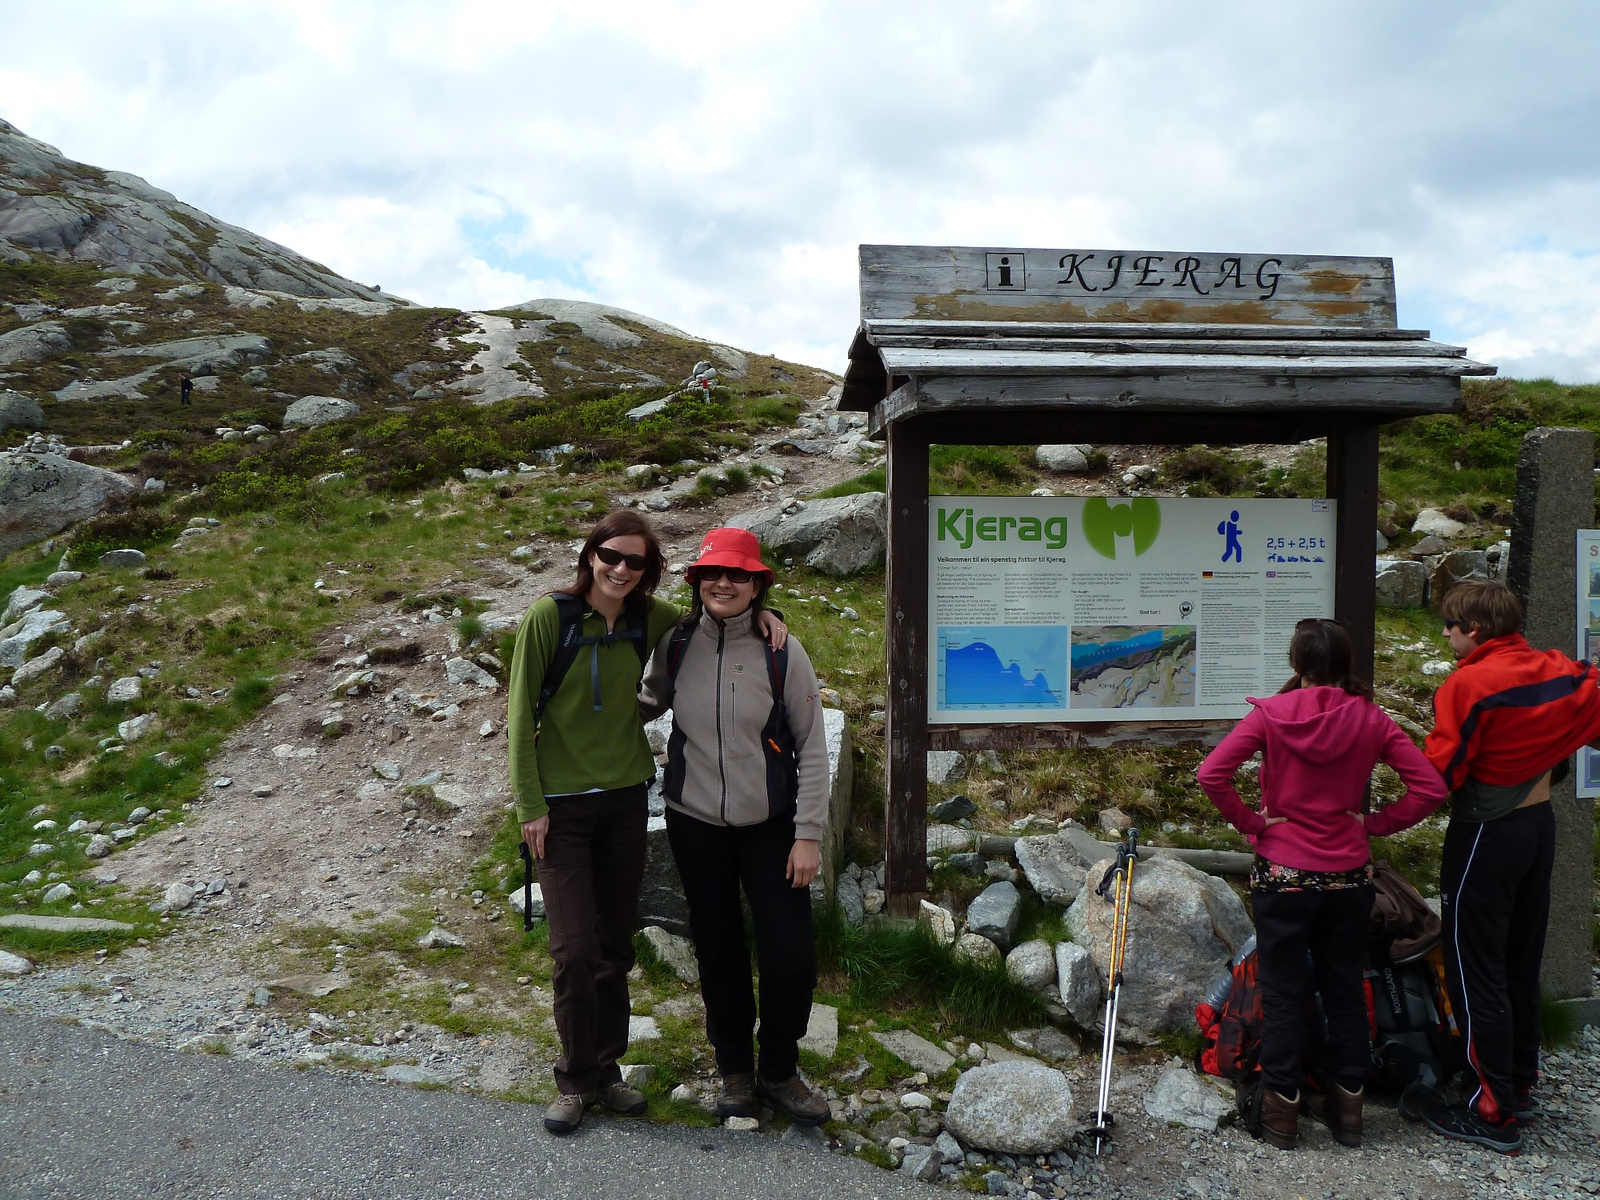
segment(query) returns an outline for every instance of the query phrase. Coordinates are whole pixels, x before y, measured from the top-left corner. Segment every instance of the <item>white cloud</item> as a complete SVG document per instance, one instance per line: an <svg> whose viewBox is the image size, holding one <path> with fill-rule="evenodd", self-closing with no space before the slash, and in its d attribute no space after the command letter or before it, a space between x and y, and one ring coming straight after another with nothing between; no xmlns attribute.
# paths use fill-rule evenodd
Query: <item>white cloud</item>
<svg viewBox="0 0 1600 1200"><path fill-rule="evenodd" d="M132 171L229 221L260 231L352 277L428 303L483 307L549 294L586 296L646 312L711 338L837 368L855 323L855 245L865 241L1265 250L1393 255L1403 317L1513 369L1600 380L1600 208L1600 74L1591 69L1600 11L1582 2L1307 6L1060 3L745 4L311 3L80 5L70 39L48 6L13 7L0 53L0 115L85 162Z"/></svg>

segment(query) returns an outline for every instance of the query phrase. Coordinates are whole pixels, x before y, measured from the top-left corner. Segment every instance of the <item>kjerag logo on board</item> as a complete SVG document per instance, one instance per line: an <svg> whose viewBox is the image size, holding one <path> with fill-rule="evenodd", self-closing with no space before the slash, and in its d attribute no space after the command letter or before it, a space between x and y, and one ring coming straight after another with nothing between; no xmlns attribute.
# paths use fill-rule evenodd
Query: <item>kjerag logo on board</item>
<svg viewBox="0 0 1600 1200"><path fill-rule="evenodd" d="M1063 516L1042 519L1036 517L994 516L976 517L974 509L963 507L948 509L941 507L937 509L937 541L953 540L963 549L970 549L974 542L1006 542L1014 539L1020 542L1042 542L1046 548L1054 550L1065 548L1068 538L1068 520Z"/></svg>
<svg viewBox="0 0 1600 1200"><path fill-rule="evenodd" d="M1142 555L1155 543L1161 527L1160 503L1151 497L1136 498L1127 503L1110 505L1104 497L1094 497L1085 502L1082 516L1084 539L1100 556L1110 559L1118 558L1118 539L1131 536L1134 557Z"/></svg>

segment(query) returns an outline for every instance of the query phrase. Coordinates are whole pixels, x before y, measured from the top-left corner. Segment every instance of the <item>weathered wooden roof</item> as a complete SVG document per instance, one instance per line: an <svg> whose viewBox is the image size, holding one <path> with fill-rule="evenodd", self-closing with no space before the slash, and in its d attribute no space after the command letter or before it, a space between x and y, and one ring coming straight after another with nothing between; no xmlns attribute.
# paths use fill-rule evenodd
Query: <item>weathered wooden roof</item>
<svg viewBox="0 0 1600 1200"><path fill-rule="evenodd" d="M1466 358L1463 348L1431 341L1425 331L1334 326L1071 323L864 319L852 344L841 408L874 413L874 427L923 413L1094 412L1289 413L1311 409L1323 414L1350 413L1385 419L1452 410L1459 402L1460 377L1495 374L1495 368Z"/></svg>

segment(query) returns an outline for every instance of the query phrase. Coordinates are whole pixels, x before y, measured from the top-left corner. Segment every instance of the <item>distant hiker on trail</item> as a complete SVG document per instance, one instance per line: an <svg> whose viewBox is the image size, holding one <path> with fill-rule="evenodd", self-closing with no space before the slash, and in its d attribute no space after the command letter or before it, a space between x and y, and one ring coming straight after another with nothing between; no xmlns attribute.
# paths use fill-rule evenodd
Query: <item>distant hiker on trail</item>
<svg viewBox="0 0 1600 1200"><path fill-rule="evenodd" d="M180 406L189 406L192 402L193 380L187 371L180 374Z"/></svg>
<svg viewBox="0 0 1600 1200"><path fill-rule="evenodd" d="M829 1103L798 1074L798 1042L806 1033L816 978L809 886L818 874L829 800L828 760L817 678L804 649L792 637L780 651L769 648L756 629L775 573L761 561L758 539L741 528L712 529L685 575L695 590L690 613L657 646L639 701L647 718L672 706L673 724L665 781L667 833L687 900L710 1038L722 1080L718 1116L755 1117L758 1100L770 1103L799 1125L818 1125L830 1118ZM760 1035L740 895L741 885L752 914L760 978ZM759 1071L751 1045L759 1041Z"/></svg>
<svg viewBox="0 0 1600 1200"><path fill-rule="evenodd" d="M1257 932L1262 1006L1258 1135L1283 1150L1297 1143L1302 1084L1307 1083L1305 1007L1313 982L1323 1001L1329 1040L1320 1091L1309 1094L1307 1106L1344 1146L1361 1145L1364 1086L1371 1060L1363 975L1370 917L1374 901L1373 874L1362 810L1373 768L1379 760L1390 765L1410 789L1402 803L1436 808L1446 794L1439 774L1399 727L1373 702L1371 684L1352 675L1352 647L1344 627L1329 619L1299 621L1288 651L1294 676L1272 697L1248 700L1253 709L1208 756L1197 773L1199 784L1223 816L1250 839L1256 852L1249 885ZM1246 807L1231 781L1241 764L1260 751L1261 811Z"/></svg>
<svg viewBox="0 0 1600 1200"><path fill-rule="evenodd" d="M658 540L644 517L625 508L606 515L594 527L583 546L572 586L535 602L521 622L512 659L508 703L509 768L522 836L539 865L553 967L554 1015L563 1050L553 1069L559 1094L543 1118L547 1130L561 1135L577 1130L587 1106L600 1102L615 1113L642 1114L647 1106L645 1095L623 1083L618 1060L626 1050L630 1009L627 975L634 965L633 937L646 851L647 793L656 766L642 728L637 692L651 648L683 617L684 610L653 595L666 566ZM781 621L765 613L762 627L781 648L787 631Z"/></svg>
<svg viewBox="0 0 1600 1200"><path fill-rule="evenodd" d="M1448 1106L1434 1099L1423 1106L1423 1118L1438 1134L1515 1155L1523 1148L1520 1126L1536 1121L1539 1111L1532 1094L1537 1081L1540 1034L1539 977L1549 912L1556 827L1549 800L1553 770L1565 772L1567 756L1600 737L1600 675L1593 664L1575 662L1559 650L1535 651L1522 634L1523 608L1507 587L1495 581L1467 578L1448 591L1441 602L1444 630L1460 664L1434 695L1435 722L1424 749L1451 789L1452 811L1443 846L1440 887L1447 984L1464 1037L1473 1090L1465 1106ZM1382 837L1414 825L1440 805L1418 795L1365 818L1368 833Z"/></svg>

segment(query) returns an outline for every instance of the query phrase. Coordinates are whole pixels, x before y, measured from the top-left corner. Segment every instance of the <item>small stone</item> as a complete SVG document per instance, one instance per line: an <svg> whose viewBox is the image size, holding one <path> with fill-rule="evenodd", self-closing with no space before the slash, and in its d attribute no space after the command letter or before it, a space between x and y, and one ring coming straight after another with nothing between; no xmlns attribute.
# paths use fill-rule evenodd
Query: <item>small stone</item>
<svg viewBox="0 0 1600 1200"><path fill-rule="evenodd" d="M61 882L54 885L45 891L42 897L42 902L48 904L72 898L77 894L68 884Z"/></svg>
<svg viewBox="0 0 1600 1200"><path fill-rule="evenodd" d="M670 1100L680 1103L694 1104L698 1102L698 1096L694 1089L685 1083L680 1083L670 1092Z"/></svg>
<svg viewBox="0 0 1600 1200"><path fill-rule="evenodd" d="M385 780L392 781L398 781L401 777L402 772L399 764L392 762L373 762L371 769L376 775Z"/></svg>
<svg viewBox="0 0 1600 1200"><path fill-rule="evenodd" d="M439 927L432 927L416 942L419 947L430 949L437 948L457 948L462 947L466 944L460 937Z"/></svg>
<svg viewBox="0 0 1600 1200"><path fill-rule="evenodd" d="M986 937L1004 950L1009 948L1021 917L1021 894L1014 885L1006 881L997 881L986 888L968 907L967 922L970 931Z"/></svg>
<svg viewBox="0 0 1600 1200"><path fill-rule="evenodd" d="M169 885L165 891L162 903L167 911L183 911L190 907L195 899L196 889L180 881Z"/></svg>
<svg viewBox="0 0 1600 1200"><path fill-rule="evenodd" d="M1117 808L1113 807L1099 811L1098 818L1099 824L1102 831L1111 834L1117 834L1128 828L1132 822L1132 818L1125 812Z"/></svg>
<svg viewBox="0 0 1600 1200"><path fill-rule="evenodd" d="M653 1080L655 1073L655 1067L650 1064L626 1064L621 1066L622 1082L629 1087L639 1090L646 1088Z"/></svg>
<svg viewBox="0 0 1600 1200"><path fill-rule="evenodd" d="M968 932L959 936L953 950L958 957L985 965L999 962L1002 956L998 947L990 940L976 933Z"/></svg>
<svg viewBox="0 0 1600 1200"><path fill-rule="evenodd" d="M411 1064L394 1064L384 1069L383 1076L387 1082L411 1085L441 1085L450 1082L450 1077L420 1066Z"/></svg>
<svg viewBox="0 0 1600 1200"><path fill-rule="evenodd" d="M760 1127L759 1119L752 1117L745 1117L733 1116L725 1119L724 1128L732 1131L749 1132L758 1132Z"/></svg>
<svg viewBox="0 0 1600 1200"><path fill-rule="evenodd" d="M646 925L640 932L653 949L658 959L672 971L675 976L685 983L695 985L701 981L693 945L687 938L679 937L656 925Z"/></svg>
<svg viewBox="0 0 1600 1200"><path fill-rule="evenodd" d="M1035 992L1041 991L1057 980L1056 958L1050 943L1044 940L1032 940L1017 946L1007 955L1006 964L1009 977L1015 982Z"/></svg>
<svg viewBox="0 0 1600 1200"><path fill-rule="evenodd" d="M642 1016L635 1015L629 1017L628 1038L628 1045L638 1042L659 1040L662 1035L658 1022L653 1016L646 1015Z"/></svg>
<svg viewBox="0 0 1600 1200"><path fill-rule="evenodd" d="M91 859L97 859L109 856L115 844L113 839L103 834L96 834L91 837L84 854Z"/></svg>
<svg viewBox="0 0 1600 1200"><path fill-rule="evenodd" d="M142 679L136 675L118 678L107 688L105 699L107 703L132 703L142 698Z"/></svg>
<svg viewBox="0 0 1600 1200"><path fill-rule="evenodd" d="M33 963L25 957L8 951L0 950L0 975L19 976L29 973L33 968Z"/></svg>
<svg viewBox="0 0 1600 1200"><path fill-rule="evenodd" d="M931 1099L923 1093L912 1091L901 1096L900 1104L903 1109L910 1110L929 1110L933 1107Z"/></svg>
<svg viewBox="0 0 1600 1200"><path fill-rule="evenodd" d="M231 777L222 776L214 779L212 784L213 788L218 790L225 789L231 786L234 782Z"/></svg>
<svg viewBox="0 0 1600 1200"><path fill-rule="evenodd" d="M492 737L498 732L496 725L493 721L485 720L480 726L478 730L478 736L485 739Z"/></svg>
<svg viewBox="0 0 1600 1200"><path fill-rule="evenodd" d="M133 825L140 825L149 820L152 815L151 810L147 807L141 805L132 810L128 815L126 819L128 824Z"/></svg>
<svg viewBox="0 0 1600 1200"><path fill-rule="evenodd" d="M956 921L954 915L947 910L922 899L919 903L919 914L918 919L929 926L935 939L943 944L952 944L956 936Z"/></svg>
<svg viewBox="0 0 1600 1200"><path fill-rule="evenodd" d="M102 554L98 560L101 567L109 569L128 569L145 566L147 559L146 554L136 549L125 548L111 550Z"/></svg>

